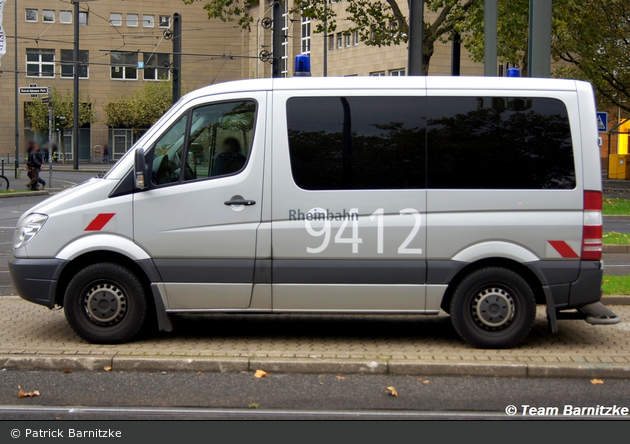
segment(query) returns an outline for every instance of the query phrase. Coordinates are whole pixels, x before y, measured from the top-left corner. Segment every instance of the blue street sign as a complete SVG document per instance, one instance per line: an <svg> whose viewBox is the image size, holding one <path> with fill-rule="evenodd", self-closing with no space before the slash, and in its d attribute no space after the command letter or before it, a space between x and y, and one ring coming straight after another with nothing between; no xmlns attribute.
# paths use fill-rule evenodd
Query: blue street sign
<svg viewBox="0 0 630 444"><path fill-rule="evenodd" d="M598 131L601 132L606 132L608 127L607 121L608 119L608 113L606 112L597 112L597 121Z"/></svg>

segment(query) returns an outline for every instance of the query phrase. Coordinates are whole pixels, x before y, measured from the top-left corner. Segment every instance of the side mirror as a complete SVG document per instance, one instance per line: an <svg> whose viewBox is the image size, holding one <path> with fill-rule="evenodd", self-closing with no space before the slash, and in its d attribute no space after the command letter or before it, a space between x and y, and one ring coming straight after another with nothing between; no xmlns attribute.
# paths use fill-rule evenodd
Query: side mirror
<svg viewBox="0 0 630 444"><path fill-rule="evenodd" d="M144 150L140 149L136 149L135 154L134 172L136 189L142 190L147 188L147 172L145 156Z"/></svg>

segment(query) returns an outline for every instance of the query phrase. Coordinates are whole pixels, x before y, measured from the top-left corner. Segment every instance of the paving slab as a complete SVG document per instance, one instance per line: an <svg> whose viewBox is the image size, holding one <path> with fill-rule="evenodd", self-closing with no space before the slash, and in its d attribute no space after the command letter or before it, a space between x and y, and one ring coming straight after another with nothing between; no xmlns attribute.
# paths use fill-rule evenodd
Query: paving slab
<svg viewBox="0 0 630 444"><path fill-rule="evenodd" d="M109 366L121 371L194 371L215 372L248 371L328 373L388 373L420 375L462 375L554 377L591 377L630 378L630 306L613 306L613 310L622 317L622 323L610 326L593 326L577 320L559 321L560 331L556 336L549 333L543 307L539 307L535 324L529 336L519 345L509 350L491 350L475 349L462 341L452 327L448 315L442 313L438 316L392 315L262 315L240 314L184 315L173 317L175 330L170 333L145 334L130 343L114 345L96 345L82 340L72 331L61 310L50 310L14 296L0 297L0 368L60 370L64 369L100 371Z"/></svg>

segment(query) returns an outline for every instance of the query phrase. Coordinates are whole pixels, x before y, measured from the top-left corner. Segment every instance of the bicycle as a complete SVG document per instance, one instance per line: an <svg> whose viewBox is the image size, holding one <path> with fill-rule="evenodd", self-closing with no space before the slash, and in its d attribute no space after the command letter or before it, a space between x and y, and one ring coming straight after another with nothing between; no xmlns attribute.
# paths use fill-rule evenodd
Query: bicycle
<svg viewBox="0 0 630 444"><path fill-rule="evenodd" d="M6 190L9 190L10 184L9 180L6 176L2 175L0 175L0 187L3 181L6 182Z"/></svg>

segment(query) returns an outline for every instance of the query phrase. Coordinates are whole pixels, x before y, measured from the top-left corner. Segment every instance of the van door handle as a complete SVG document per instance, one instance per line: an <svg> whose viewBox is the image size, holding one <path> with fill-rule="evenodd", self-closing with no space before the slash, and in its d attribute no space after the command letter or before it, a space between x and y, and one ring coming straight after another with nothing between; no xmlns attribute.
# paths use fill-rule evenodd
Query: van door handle
<svg viewBox="0 0 630 444"><path fill-rule="evenodd" d="M256 201L252 200L228 200L230 201L225 201L224 204L228 206L237 205L249 206L257 204L256 203Z"/></svg>

